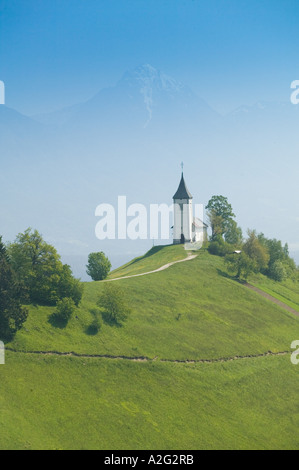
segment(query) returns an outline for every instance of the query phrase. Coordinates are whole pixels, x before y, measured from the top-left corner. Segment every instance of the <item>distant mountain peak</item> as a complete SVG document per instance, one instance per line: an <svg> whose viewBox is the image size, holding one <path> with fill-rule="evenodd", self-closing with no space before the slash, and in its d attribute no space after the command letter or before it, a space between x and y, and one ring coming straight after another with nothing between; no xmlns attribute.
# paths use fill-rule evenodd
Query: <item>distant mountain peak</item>
<svg viewBox="0 0 299 470"><path fill-rule="evenodd" d="M107 128L107 122L111 119L115 127L116 123L121 127L131 125L145 128L150 124L160 127L166 122L176 123L180 122L180 126L188 121L192 127L197 121L202 125L209 120L219 119L219 115L209 107L207 103L196 95L189 87L147 63L126 71L116 85L105 88L84 103L63 109L55 113L37 117L40 121L54 126L67 127L75 126L98 130L100 126Z"/></svg>
<svg viewBox="0 0 299 470"><path fill-rule="evenodd" d="M190 95L191 92L185 85L162 72L149 64L144 64L126 72L118 83L118 86L123 87L127 87L130 89L134 88L138 90L143 97L143 100L149 117L144 125L146 128L152 119L156 96L161 93L170 96L174 96L182 93Z"/></svg>
<svg viewBox="0 0 299 470"><path fill-rule="evenodd" d="M173 92L179 92L187 88L186 86L180 82L167 75L163 72L155 68L149 64L144 64L126 72L119 83L127 82L132 82L139 83L140 86L144 86L153 88L160 91Z"/></svg>

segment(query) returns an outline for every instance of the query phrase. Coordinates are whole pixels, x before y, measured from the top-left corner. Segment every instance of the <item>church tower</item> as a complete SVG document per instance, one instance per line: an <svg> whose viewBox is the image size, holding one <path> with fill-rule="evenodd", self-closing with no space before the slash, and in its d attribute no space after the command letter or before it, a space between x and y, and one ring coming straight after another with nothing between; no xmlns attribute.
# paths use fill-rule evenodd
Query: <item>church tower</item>
<svg viewBox="0 0 299 470"><path fill-rule="evenodd" d="M186 186L182 170L181 180L178 189L173 197L174 207L174 215L173 238L173 243L176 244L191 242L193 241L192 232L193 217L192 202L192 196L188 190Z"/></svg>

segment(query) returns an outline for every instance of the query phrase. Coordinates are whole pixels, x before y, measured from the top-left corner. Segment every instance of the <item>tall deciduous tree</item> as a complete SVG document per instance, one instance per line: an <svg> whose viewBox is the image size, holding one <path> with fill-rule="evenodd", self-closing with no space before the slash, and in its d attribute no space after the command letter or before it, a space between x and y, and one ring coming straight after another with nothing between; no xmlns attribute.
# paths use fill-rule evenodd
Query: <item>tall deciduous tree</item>
<svg viewBox="0 0 299 470"><path fill-rule="evenodd" d="M210 223L212 230L212 239L220 235L223 236L228 229L229 223L235 216L231 205L226 197L221 195L219 196L213 196L209 201L206 207Z"/></svg>
<svg viewBox="0 0 299 470"><path fill-rule="evenodd" d="M225 241L230 244L239 247L241 247L243 242L243 236L242 229L238 226L236 221L232 219L230 219L227 224L227 229L225 233Z"/></svg>
<svg viewBox="0 0 299 470"><path fill-rule="evenodd" d="M0 236L0 339L10 339L22 326L26 320L28 315L27 309L22 306L21 302L24 298L24 288L20 282L18 282L17 278L10 264L6 249L2 242L2 238Z"/></svg>
<svg viewBox="0 0 299 470"><path fill-rule="evenodd" d="M275 280L282 280L287 277L296 278L298 272L294 261L289 255L289 249L287 243L283 246L282 242L276 239L267 239L262 232L258 236L259 242L266 248L270 256L268 269L266 273L267 275Z"/></svg>
<svg viewBox="0 0 299 470"><path fill-rule="evenodd" d="M243 246L243 250L250 258L255 263L257 272L259 271L264 272L267 270L270 258L267 248L260 243L258 239L255 231L250 231L249 229L248 234L248 238Z"/></svg>
<svg viewBox="0 0 299 470"><path fill-rule="evenodd" d="M98 253L93 253L89 254L88 261L87 270L87 274L95 281L99 281L107 278L111 268L111 264L109 260L105 255L103 252L96 252Z"/></svg>
<svg viewBox="0 0 299 470"><path fill-rule="evenodd" d="M60 300L65 297L72 298L77 306L81 300L83 288L79 281L73 277L70 267L63 264L55 248L45 242L37 230L27 229L25 232L18 235L15 242L8 246L8 252L11 262L13 268L18 274L19 279L23 281L28 289L31 301L33 302L54 305Z"/></svg>

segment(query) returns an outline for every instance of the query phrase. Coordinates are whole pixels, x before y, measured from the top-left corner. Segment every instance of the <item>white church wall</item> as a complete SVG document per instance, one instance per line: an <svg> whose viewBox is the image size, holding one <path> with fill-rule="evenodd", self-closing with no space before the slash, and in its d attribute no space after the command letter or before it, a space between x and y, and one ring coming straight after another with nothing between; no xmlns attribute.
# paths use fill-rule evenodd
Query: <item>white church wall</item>
<svg viewBox="0 0 299 470"><path fill-rule="evenodd" d="M192 241L192 223L193 217L192 204L192 200L182 199L174 201L174 222L173 235L174 243L181 243L181 235L183 234L185 238L185 241Z"/></svg>

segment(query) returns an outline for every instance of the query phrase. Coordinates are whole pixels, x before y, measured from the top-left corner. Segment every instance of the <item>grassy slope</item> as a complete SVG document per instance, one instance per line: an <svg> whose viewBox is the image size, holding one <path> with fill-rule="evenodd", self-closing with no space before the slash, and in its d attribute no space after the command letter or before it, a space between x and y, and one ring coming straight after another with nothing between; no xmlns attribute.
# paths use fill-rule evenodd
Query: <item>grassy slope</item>
<svg viewBox="0 0 299 470"><path fill-rule="evenodd" d="M167 245L165 246L158 246L154 247L150 250L143 256L134 259L128 263L118 268L110 273L109 279L112 279L129 275L133 275L151 271L155 270L173 261L184 259L187 255L187 253L184 249L182 245Z"/></svg>
<svg viewBox="0 0 299 470"><path fill-rule="evenodd" d="M244 449L248 448L269 449L298 448L297 432L299 421L297 398L299 379L298 371L290 362L289 357L272 357L235 361L230 363L207 365L192 365L153 363L139 363L117 360L42 357L9 353L6 366L0 369L1 378L0 385L0 449L12 448L19 449L182 449Z"/></svg>
<svg viewBox="0 0 299 470"><path fill-rule="evenodd" d="M299 385L298 367L291 364L289 355L232 361L225 363L203 364L186 364L154 362L135 362L123 360L44 356L7 352L7 364L0 367L0 448L82 448L127 449L264 448L298 448L297 431L299 423L296 391ZM40 350L75 351L81 353L156 357L170 359L192 359L229 357L237 355L253 355L269 351L287 351L299 332L298 323L299 319L226 277L223 271L223 260L201 251L197 259L172 266L168 270L147 276L119 281L126 289L132 304L132 315L122 329L105 325L97 336L86 334L93 317L90 312L104 284L100 283L87 283L81 308L65 329L56 328L47 321L53 309L44 307L32 308L25 329L19 332L11 346L17 349ZM154 262L147 257L142 268L146 270ZM159 263L157 251L155 263Z"/></svg>
<svg viewBox="0 0 299 470"><path fill-rule="evenodd" d="M167 359L207 359L264 353L270 350L275 352L289 350L296 330L299 326L299 319L239 284L221 275L222 260L202 252L199 257L191 261L177 264L164 271L147 276L117 281L126 289L133 312L123 327L114 327L104 324L98 335L94 336L88 334L88 327L93 319L90 311L94 306L105 283L86 283L83 304L64 330L49 324L48 317L54 310L46 307L32 308L25 329L19 332L11 346L19 350L61 351L66 352L73 351L78 353L157 357Z"/></svg>
<svg viewBox="0 0 299 470"><path fill-rule="evenodd" d="M298 311L299 311L299 288L298 281L289 280L282 282L276 282L260 274L260 275L254 277L250 280L251 284L259 288L264 291Z"/></svg>

